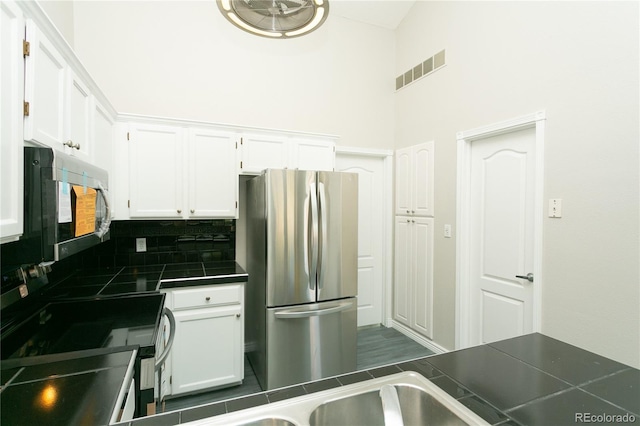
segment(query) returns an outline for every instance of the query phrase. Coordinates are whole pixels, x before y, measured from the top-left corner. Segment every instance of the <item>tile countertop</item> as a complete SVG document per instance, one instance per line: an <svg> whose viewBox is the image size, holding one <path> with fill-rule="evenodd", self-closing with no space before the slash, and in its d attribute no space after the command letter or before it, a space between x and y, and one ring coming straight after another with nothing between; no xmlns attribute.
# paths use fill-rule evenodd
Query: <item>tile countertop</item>
<svg viewBox="0 0 640 426"><path fill-rule="evenodd" d="M607 424L623 423L640 424L640 370L628 366L538 333L528 335L382 367L260 393L249 396L134 420L128 424L132 426L157 425L175 425L269 403L404 371L415 371L427 378L493 425L532 425L551 426L574 425L578 423Z"/></svg>
<svg viewBox="0 0 640 426"><path fill-rule="evenodd" d="M78 272L57 284L51 291L50 296L54 298L70 298L104 296L134 293L156 292L161 289L192 286L224 284L236 282L247 282L248 274L234 261L222 261L220 262L207 262L134 266L95 269Z"/></svg>
<svg viewBox="0 0 640 426"><path fill-rule="evenodd" d="M2 379L0 396L2 407L0 414L0 423L8 425L65 425L78 424L107 425L112 417L120 412L121 399L128 388L126 379L131 380L136 351L121 349L107 354L91 355L91 350L71 356L67 354L46 356L39 359L21 359L2 362Z"/></svg>

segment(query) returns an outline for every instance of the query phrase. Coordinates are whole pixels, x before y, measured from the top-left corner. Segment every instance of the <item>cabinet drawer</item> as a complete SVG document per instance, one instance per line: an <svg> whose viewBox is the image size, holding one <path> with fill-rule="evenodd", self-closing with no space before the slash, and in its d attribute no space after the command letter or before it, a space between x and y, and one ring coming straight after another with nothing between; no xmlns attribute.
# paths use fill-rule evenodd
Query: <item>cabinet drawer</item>
<svg viewBox="0 0 640 426"><path fill-rule="evenodd" d="M200 287L182 290L175 290L173 296L173 309L175 310L217 306L232 304L241 303L242 299L242 285L225 285L223 286L216 286Z"/></svg>

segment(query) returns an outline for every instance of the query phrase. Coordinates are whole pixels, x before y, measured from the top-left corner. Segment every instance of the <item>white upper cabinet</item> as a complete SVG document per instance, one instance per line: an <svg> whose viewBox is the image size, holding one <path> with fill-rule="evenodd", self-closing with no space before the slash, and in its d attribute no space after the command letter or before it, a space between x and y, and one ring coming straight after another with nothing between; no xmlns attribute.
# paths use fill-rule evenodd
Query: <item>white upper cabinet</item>
<svg viewBox="0 0 640 426"><path fill-rule="evenodd" d="M90 108L90 142L94 149L94 164L99 167L112 172L114 164L114 142L113 142L115 127L115 121L112 116L106 108L93 97Z"/></svg>
<svg viewBox="0 0 640 426"><path fill-rule="evenodd" d="M412 169L413 165L412 150L411 148L396 150L395 157L395 166L396 188L395 194L396 202L395 215L410 215L413 208L412 203Z"/></svg>
<svg viewBox="0 0 640 426"><path fill-rule="evenodd" d="M0 61L2 68L0 75L0 112L1 118L0 139L0 243L17 240L23 232L23 105L24 70L23 50L24 22L22 12L13 1L1 1L0 6Z"/></svg>
<svg viewBox="0 0 640 426"><path fill-rule="evenodd" d="M270 135L244 134L241 139L242 158L240 168L242 174L260 174L263 170L271 168L278 169L289 168L289 148L288 139L282 135Z"/></svg>
<svg viewBox="0 0 640 426"><path fill-rule="evenodd" d="M25 100L29 105L29 111L24 120L24 140L46 145L59 151L78 157L93 164L95 147L92 135L92 107L95 97L86 81L79 75L80 71L69 63L43 31L32 21L27 21L26 36L31 50L25 59Z"/></svg>
<svg viewBox="0 0 640 426"><path fill-rule="evenodd" d="M28 104L28 112L24 119L24 140L44 145L94 164L96 150L104 151L105 147L97 147L95 143L103 143L101 139L96 140L92 132L95 127L93 120L95 116L93 108L102 101L103 110L112 125L116 114L112 109L107 109L108 102L65 42L50 28L45 32L33 20L26 20L26 39L29 44L29 51L24 60L25 73L24 90L24 99ZM113 145L108 140L107 150Z"/></svg>
<svg viewBox="0 0 640 426"><path fill-rule="evenodd" d="M237 144L235 135L207 129L191 128L188 134L188 146L189 156L187 168L189 174L188 203L188 217L193 218L211 217L222 218L237 218L238 212L238 196L239 184L237 164Z"/></svg>
<svg viewBox="0 0 640 426"><path fill-rule="evenodd" d="M92 152L93 146L90 134L90 120L92 116L92 101L91 94L88 88L72 69L67 68L67 87L66 92L68 96L66 104L67 111L65 115L65 133L63 145L69 154L80 157L85 161L91 162L93 158Z"/></svg>
<svg viewBox="0 0 640 426"><path fill-rule="evenodd" d="M252 175L259 174L264 170L270 168L333 171L335 166L335 143L333 139L320 137L316 138L300 136L296 134L283 132L275 132L270 134L258 134L244 133L241 139L241 154L240 173Z"/></svg>
<svg viewBox="0 0 640 426"><path fill-rule="evenodd" d="M335 167L335 143L332 141L323 141L299 139L294 139L291 145L291 151L294 167L301 170L310 170L333 171Z"/></svg>
<svg viewBox="0 0 640 426"><path fill-rule="evenodd" d="M141 124L129 124L129 217L134 218L182 218L184 206L183 197L183 146L184 134L183 129L179 127Z"/></svg>
<svg viewBox="0 0 640 426"><path fill-rule="evenodd" d="M396 150L396 204L395 211L396 215L434 216L434 143L432 141L402 149Z"/></svg>
<svg viewBox="0 0 640 426"><path fill-rule="evenodd" d="M234 133L205 128L143 123L130 123L128 132L129 164L129 189L128 194L129 218L237 218L238 204L237 138Z"/></svg>
<svg viewBox="0 0 640 426"><path fill-rule="evenodd" d="M39 142L61 151L65 151L65 106L67 83L66 62L54 45L35 24L33 21L27 21L26 35L30 48L30 53L25 59L25 101L29 103L29 110L24 121L24 140Z"/></svg>

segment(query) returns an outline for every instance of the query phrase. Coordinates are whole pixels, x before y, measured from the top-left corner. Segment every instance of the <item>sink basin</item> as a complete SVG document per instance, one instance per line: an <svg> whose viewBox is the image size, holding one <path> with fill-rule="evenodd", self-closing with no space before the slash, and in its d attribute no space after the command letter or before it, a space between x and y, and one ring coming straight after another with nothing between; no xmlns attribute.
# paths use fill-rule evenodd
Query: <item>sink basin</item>
<svg viewBox="0 0 640 426"><path fill-rule="evenodd" d="M186 424L193 426L250 426L316 426L365 425L369 426L390 424L407 426L428 424L445 425L490 425L488 423L430 381L415 372L404 372L277 402L192 422Z"/></svg>
<svg viewBox="0 0 640 426"><path fill-rule="evenodd" d="M382 402L378 390L339 399L319 405L310 415L309 422L311 426L351 425L384 426L385 422ZM414 425L424 425L425 421L429 424L454 426L467 424L452 411L445 406L432 395L418 388L404 385L396 385L395 388L398 396L403 424L407 426Z"/></svg>
<svg viewBox="0 0 640 426"><path fill-rule="evenodd" d="M264 418L253 420L248 423L244 423L243 426L295 426L296 424L284 419L273 417L268 418Z"/></svg>

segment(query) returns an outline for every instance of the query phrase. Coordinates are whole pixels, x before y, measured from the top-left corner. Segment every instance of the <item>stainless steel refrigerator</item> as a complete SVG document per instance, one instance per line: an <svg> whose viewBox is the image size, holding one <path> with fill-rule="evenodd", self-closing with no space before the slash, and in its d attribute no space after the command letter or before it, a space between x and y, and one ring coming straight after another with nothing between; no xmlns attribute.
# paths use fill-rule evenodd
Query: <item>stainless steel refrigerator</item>
<svg viewBox="0 0 640 426"><path fill-rule="evenodd" d="M357 174L349 173L269 169L246 183L246 236L248 284L246 290L246 325L247 355L262 388L266 390L354 371L356 367L357 289L357 251L358 185Z"/></svg>

